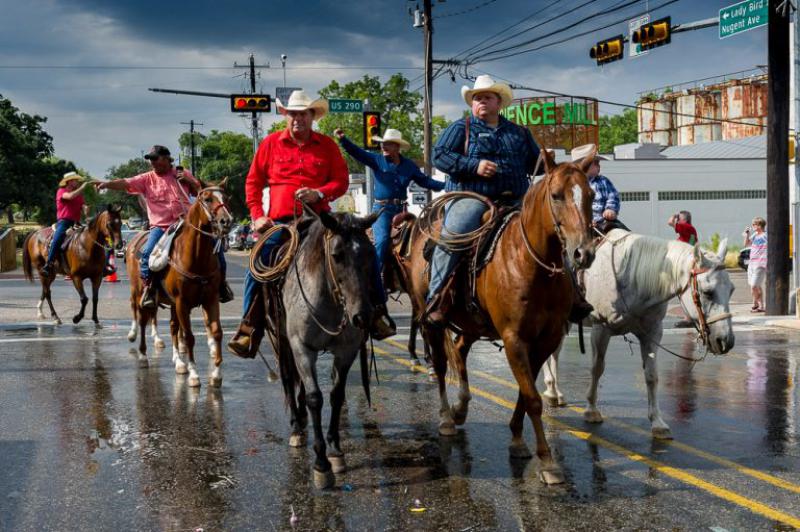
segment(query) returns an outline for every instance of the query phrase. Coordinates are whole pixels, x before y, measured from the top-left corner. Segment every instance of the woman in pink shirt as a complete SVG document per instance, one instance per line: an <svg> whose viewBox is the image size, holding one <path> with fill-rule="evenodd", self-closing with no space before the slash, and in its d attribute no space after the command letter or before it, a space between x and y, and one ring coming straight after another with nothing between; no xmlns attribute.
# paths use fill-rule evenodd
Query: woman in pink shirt
<svg viewBox="0 0 800 532"><path fill-rule="evenodd" d="M130 194L136 194L143 198L146 204L150 228L148 239L141 251L140 274L145 287L141 305L146 308L155 308L155 294L148 262L150 255L161 237L170 226L181 218L190 208L189 195L197 195L201 187L200 183L191 173L173 167L171 155L167 147L156 145L144 157L151 162L153 170L130 178L104 182L98 185L98 190L107 189L124 191ZM218 257L223 280L220 286L220 302L224 303L233 300L233 294L225 279L226 265L223 250L219 251Z"/></svg>
<svg viewBox="0 0 800 532"><path fill-rule="evenodd" d="M84 203L83 191L88 183L84 178L75 172L67 172L59 183L59 188L56 195L57 222L49 250L46 263L42 270L43 276L51 276L53 264L61 248L68 229L80 222L82 210Z"/></svg>

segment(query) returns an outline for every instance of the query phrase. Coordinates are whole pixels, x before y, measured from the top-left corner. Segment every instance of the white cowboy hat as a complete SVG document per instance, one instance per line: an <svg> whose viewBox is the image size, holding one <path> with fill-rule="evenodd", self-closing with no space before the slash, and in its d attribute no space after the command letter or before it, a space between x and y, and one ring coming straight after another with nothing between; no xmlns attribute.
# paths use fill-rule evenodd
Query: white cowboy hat
<svg viewBox="0 0 800 532"><path fill-rule="evenodd" d="M587 156L594 151L596 159L605 160L609 160L607 157L597 154L597 148L595 144L591 143L577 147L573 148L570 154L572 162L575 162L583 159Z"/></svg>
<svg viewBox="0 0 800 532"><path fill-rule="evenodd" d="M392 142L398 144L401 150L406 150L410 148L410 144L402 138L402 134L399 130L388 128L384 133L383 137L373 136L373 141L384 143L388 142Z"/></svg>
<svg viewBox="0 0 800 532"><path fill-rule="evenodd" d="M500 107L504 108L510 105L513 99L513 92L509 85L502 83L495 82L489 75L481 75L476 78L473 89L471 89L467 86L462 86L461 93L467 105L471 107L473 96L478 93L485 92L492 92L498 95L500 99Z"/></svg>
<svg viewBox="0 0 800 532"><path fill-rule="evenodd" d="M276 99L276 105L280 113L285 115L287 111L297 111L312 110L314 113L314 119L318 120L327 114L328 110L328 102L324 99L319 99L313 100L302 90L295 90L290 95L286 106L278 99Z"/></svg>
<svg viewBox="0 0 800 532"><path fill-rule="evenodd" d="M69 182L74 180L83 181L84 177L73 171L74 172L68 172L64 174L62 179L59 183L58 187L65 187Z"/></svg>

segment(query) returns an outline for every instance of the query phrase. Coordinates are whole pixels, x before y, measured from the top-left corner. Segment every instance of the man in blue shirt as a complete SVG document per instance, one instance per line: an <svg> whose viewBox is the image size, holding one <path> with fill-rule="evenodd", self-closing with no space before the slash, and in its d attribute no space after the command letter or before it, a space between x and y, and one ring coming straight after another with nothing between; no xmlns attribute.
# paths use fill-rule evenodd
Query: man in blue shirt
<svg viewBox="0 0 800 532"><path fill-rule="evenodd" d="M361 148L348 139L340 128L333 132L340 140L342 146L348 154L361 163L371 168L374 172L374 201L371 212L383 211L372 227L379 266L377 282L385 305L386 296L380 276L391 245L391 222L394 216L403 211L406 204L407 190L411 180L428 190L439 191L446 185L424 174L413 161L401 155L400 152L409 148L410 144L403 139L400 131L393 129L387 129L383 137L374 137L375 141L380 142L382 153L372 153Z"/></svg>
<svg viewBox="0 0 800 532"><path fill-rule="evenodd" d="M592 205L593 223L601 232L606 233L612 229L618 228L627 229L627 227L618 220L618 214L620 210L620 200L618 191L608 178L600 174L600 161L608 159L602 156L596 155L593 163L586 173L590 186L595 193ZM596 152L596 147L593 143L573 148L570 155L573 162L581 160L592 152Z"/></svg>
<svg viewBox="0 0 800 532"><path fill-rule="evenodd" d="M483 75L476 78L474 88L462 87L462 95L472 112L467 118L455 121L442 133L434 149L433 162L438 169L448 174L445 191L471 191L485 196L491 200L509 203L519 202L529 187L529 176L534 173L539 155L539 149L530 131L509 121L499 111L511 103L514 95L508 85L496 82L489 76ZM449 301L448 291L442 289L457 265L463 253L437 246L433 255L426 313L428 322L434 325L443 325ZM482 216L488 207L483 201L467 198L451 202L445 210L442 234L451 236L471 232L480 226Z"/></svg>

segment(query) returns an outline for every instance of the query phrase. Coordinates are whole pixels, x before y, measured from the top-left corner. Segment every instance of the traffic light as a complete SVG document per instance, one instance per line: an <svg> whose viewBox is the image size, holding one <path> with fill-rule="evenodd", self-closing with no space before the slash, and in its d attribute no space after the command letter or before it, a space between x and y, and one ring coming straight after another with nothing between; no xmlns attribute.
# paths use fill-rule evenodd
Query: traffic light
<svg viewBox="0 0 800 532"><path fill-rule="evenodd" d="M671 42L671 17L666 17L647 24L643 25L638 29L633 32L632 38L633 42L640 45L642 50L646 50L660 46Z"/></svg>
<svg viewBox="0 0 800 532"><path fill-rule="evenodd" d="M618 60L624 57L624 35L620 35L613 38L598 42L595 46L590 49L590 57L596 60L597 64L600 65Z"/></svg>
<svg viewBox="0 0 800 532"><path fill-rule="evenodd" d="M381 125L381 120L380 113L374 112L363 112L363 132L364 140L363 144L365 149L372 150L380 150L380 143L374 140L372 137L379 136Z"/></svg>
<svg viewBox="0 0 800 532"><path fill-rule="evenodd" d="M269 112L271 108L271 95L249 94L235 94L230 96L231 110L233 112Z"/></svg>

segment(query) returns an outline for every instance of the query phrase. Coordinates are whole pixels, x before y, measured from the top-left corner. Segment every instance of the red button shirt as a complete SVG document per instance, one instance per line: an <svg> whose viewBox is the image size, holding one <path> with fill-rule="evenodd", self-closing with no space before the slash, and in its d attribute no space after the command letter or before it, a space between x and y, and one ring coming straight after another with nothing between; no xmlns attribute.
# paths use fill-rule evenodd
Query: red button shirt
<svg viewBox="0 0 800 532"><path fill-rule="evenodd" d="M298 189L305 187L318 190L324 195L323 199L314 205L315 211L330 210L329 202L343 195L348 189L349 179L347 166L336 143L331 138L313 131L308 141L300 146L294 141L287 130L268 135L261 143L251 165L245 184L246 202L254 221L264 215L262 203L263 190L265 186L270 187L270 193L268 217L272 219L286 218L302 212L302 206L293 198Z"/></svg>

